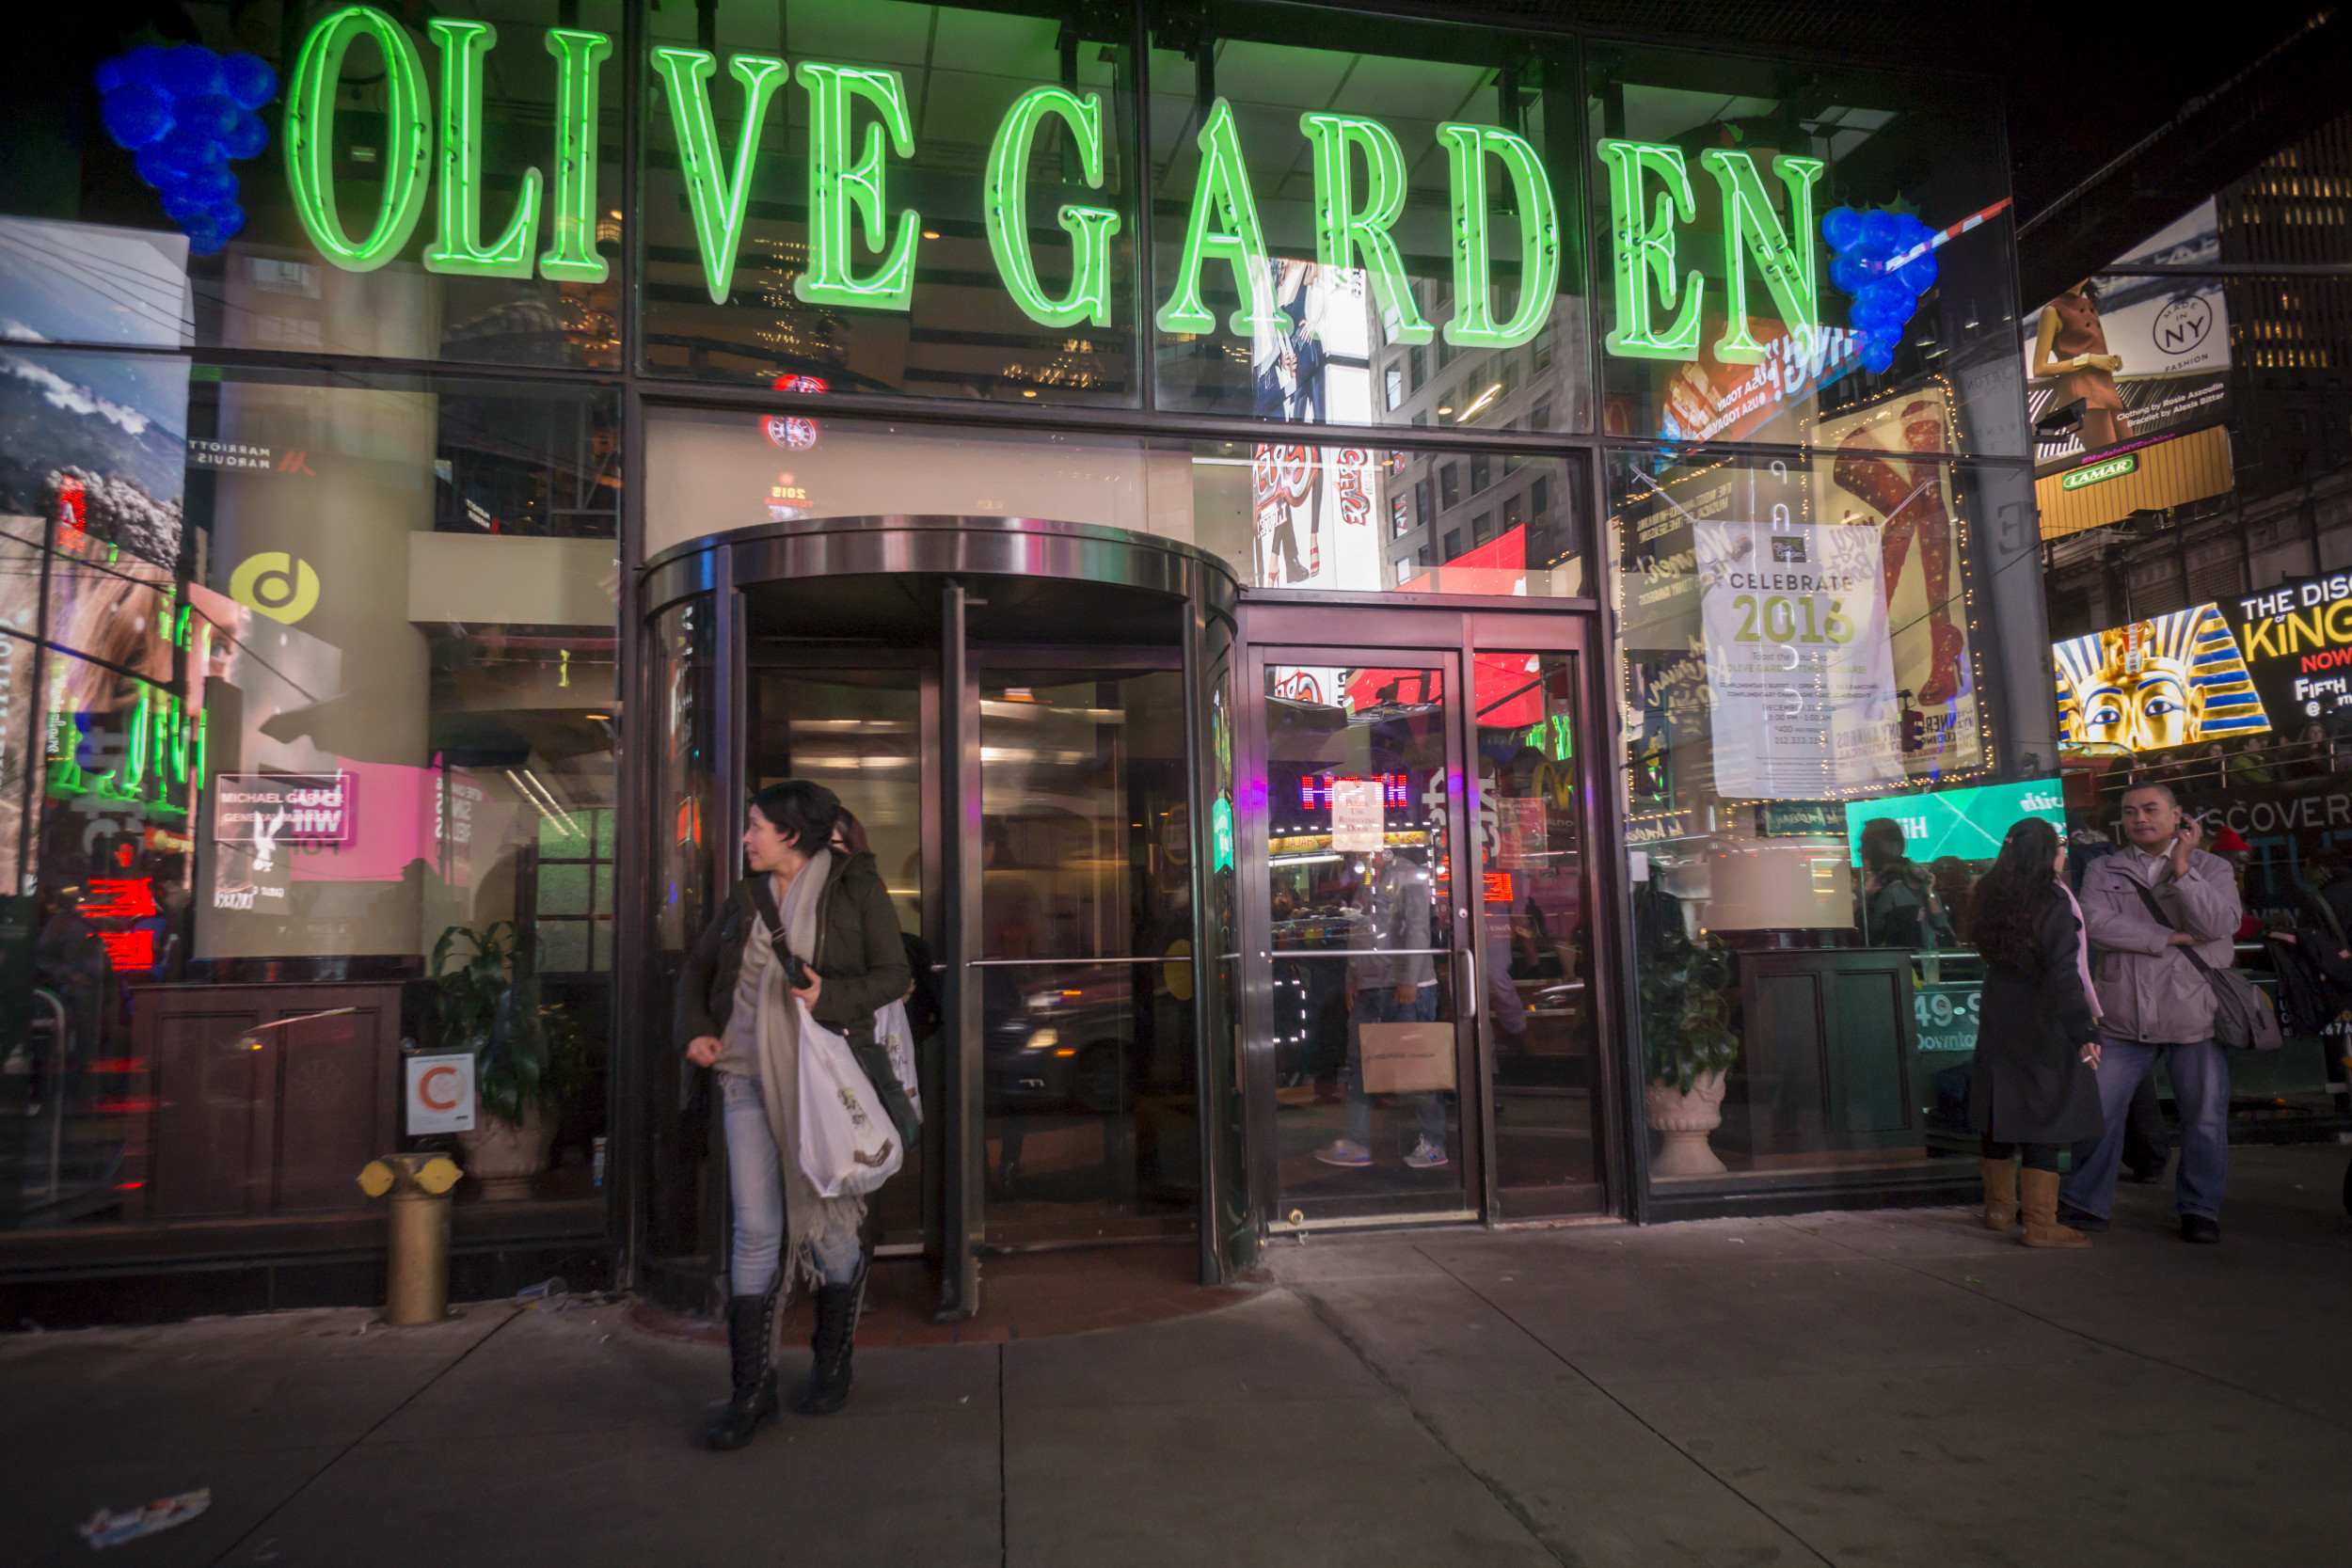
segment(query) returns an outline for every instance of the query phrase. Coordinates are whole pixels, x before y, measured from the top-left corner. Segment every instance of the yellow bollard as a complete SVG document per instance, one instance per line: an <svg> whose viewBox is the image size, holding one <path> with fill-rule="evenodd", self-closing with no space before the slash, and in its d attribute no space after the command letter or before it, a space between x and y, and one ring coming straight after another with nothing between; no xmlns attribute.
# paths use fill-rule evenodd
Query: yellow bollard
<svg viewBox="0 0 2352 1568"><path fill-rule="evenodd" d="M369 1197L390 1197L389 1248L385 1322L389 1326L408 1326L437 1323L447 1317L451 1193L462 1174L457 1165L443 1154L393 1154L373 1161L360 1173L358 1180Z"/></svg>

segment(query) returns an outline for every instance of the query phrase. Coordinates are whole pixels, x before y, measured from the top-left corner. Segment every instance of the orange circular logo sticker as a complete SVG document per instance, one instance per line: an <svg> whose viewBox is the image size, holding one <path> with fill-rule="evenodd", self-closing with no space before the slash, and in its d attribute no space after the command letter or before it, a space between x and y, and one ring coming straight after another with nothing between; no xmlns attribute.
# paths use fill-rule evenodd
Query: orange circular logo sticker
<svg viewBox="0 0 2352 1568"><path fill-rule="evenodd" d="M418 1080L418 1097L427 1108L436 1112L448 1112L456 1108L462 1098L463 1075L453 1067L438 1067L429 1070Z"/></svg>

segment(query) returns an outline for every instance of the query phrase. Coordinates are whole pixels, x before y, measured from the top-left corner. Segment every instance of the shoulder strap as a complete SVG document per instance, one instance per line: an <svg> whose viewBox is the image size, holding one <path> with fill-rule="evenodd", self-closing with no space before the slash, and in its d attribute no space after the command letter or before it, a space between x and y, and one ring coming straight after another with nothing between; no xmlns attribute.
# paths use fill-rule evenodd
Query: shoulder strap
<svg viewBox="0 0 2352 1568"><path fill-rule="evenodd" d="M2352 939L2347 939L2344 927L2323 889L2302 889L2306 902L2316 909L2340 948L2352 947Z"/></svg>
<svg viewBox="0 0 2352 1568"><path fill-rule="evenodd" d="M763 874L752 878L753 895L761 918L771 932L771 945L777 958L789 972L791 952L770 879Z"/></svg>
<svg viewBox="0 0 2352 1568"><path fill-rule="evenodd" d="M2165 914L2159 903L2146 886L2135 880L2133 885L2153 919L2168 929L2180 930ZM2185 945L2178 949L2195 968L2210 978L2215 972L2197 952L2194 945Z"/></svg>
<svg viewBox="0 0 2352 1568"><path fill-rule="evenodd" d="M2159 924L2169 929L2178 930L2178 927L2166 915L2159 902L2149 888L2134 879L2132 885L2153 918Z"/></svg>

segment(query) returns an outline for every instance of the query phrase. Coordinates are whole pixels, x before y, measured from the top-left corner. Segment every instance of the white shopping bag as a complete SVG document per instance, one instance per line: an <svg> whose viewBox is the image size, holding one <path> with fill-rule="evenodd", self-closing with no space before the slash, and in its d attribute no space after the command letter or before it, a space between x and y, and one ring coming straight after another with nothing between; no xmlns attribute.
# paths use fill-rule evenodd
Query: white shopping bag
<svg viewBox="0 0 2352 1568"><path fill-rule="evenodd" d="M818 1025L797 997L792 1005L799 1010L800 1156L803 1171L822 1197L870 1194L900 1168L904 1156L896 1131L843 1037Z"/></svg>
<svg viewBox="0 0 2352 1568"><path fill-rule="evenodd" d="M875 1015L876 1038L884 1045L894 1075L909 1101L918 1122L923 1115L911 1026L902 1000L888 1004Z"/></svg>

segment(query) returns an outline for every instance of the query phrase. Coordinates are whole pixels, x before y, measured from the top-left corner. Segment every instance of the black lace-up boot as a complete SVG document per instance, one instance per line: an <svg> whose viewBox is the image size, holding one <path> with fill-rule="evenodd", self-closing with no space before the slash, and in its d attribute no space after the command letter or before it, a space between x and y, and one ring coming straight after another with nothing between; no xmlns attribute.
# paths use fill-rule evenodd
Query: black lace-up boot
<svg viewBox="0 0 2352 1568"><path fill-rule="evenodd" d="M776 1375L771 1361L771 1350L781 1289L758 1295L736 1295L728 1300L727 1318L732 1368L732 1396L726 1408L706 1433L707 1446L717 1450L738 1449L751 1441L760 1422L773 1418L779 1409Z"/></svg>
<svg viewBox="0 0 2352 1568"><path fill-rule="evenodd" d="M803 1415L823 1415L837 1411L845 1404L852 1385L852 1358L856 1331L867 1278L867 1259L862 1256L857 1275L850 1284L823 1284L816 1291L816 1324L812 1338L814 1364L808 1387L799 1406Z"/></svg>

